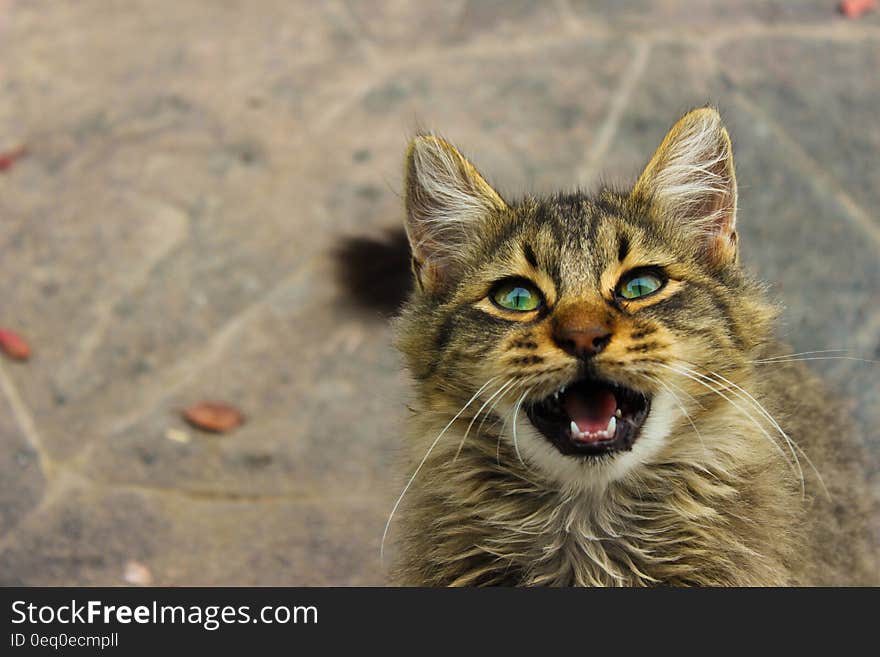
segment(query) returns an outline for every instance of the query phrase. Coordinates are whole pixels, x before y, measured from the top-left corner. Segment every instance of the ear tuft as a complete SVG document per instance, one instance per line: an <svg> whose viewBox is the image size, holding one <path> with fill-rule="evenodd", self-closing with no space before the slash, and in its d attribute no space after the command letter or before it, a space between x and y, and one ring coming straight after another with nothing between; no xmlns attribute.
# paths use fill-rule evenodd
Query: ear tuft
<svg viewBox="0 0 880 657"><path fill-rule="evenodd" d="M470 162L451 144L442 138L431 135L420 135L412 140L407 151L405 166L405 185L406 229L412 250L417 281L422 288L440 288L448 277L450 268L462 256L468 241L477 235L483 222L493 213L507 208L505 202L484 179Z"/></svg>
<svg viewBox="0 0 880 657"><path fill-rule="evenodd" d="M735 223L737 202L737 190L731 141L718 112L712 108L700 108L690 112L680 119L666 136L635 185L632 195L644 198L657 207L661 216L670 217L681 224L684 229L699 238L704 253L715 265L737 260Z"/></svg>

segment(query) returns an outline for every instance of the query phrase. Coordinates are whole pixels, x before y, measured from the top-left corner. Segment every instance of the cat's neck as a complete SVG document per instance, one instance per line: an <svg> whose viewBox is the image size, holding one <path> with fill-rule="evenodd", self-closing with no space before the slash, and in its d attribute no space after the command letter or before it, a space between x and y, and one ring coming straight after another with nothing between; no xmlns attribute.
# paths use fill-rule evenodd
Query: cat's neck
<svg viewBox="0 0 880 657"><path fill-rule="evenodd" d="M490 427L462 441L467 425L452 427L430 456L412 488L405 507L403 551L398 579L410 583L463 584L649 585L656 582L705 584L778 585L791 541L781 542L773 533L796 515L787 482L779 481L780 468L773 454L762 449L752 430L734 416L717 412L700 441L683 427L669 439L669 447L650 468L638 469L604 486L561 487L532 470L511 445ZM707 441L718 452L721 446L754 443L753 458L743 460L740 448L726 458L720 451L708 462L705 454L682 452L701 448ZM437 433L420 422L423 436Z"/></svg>

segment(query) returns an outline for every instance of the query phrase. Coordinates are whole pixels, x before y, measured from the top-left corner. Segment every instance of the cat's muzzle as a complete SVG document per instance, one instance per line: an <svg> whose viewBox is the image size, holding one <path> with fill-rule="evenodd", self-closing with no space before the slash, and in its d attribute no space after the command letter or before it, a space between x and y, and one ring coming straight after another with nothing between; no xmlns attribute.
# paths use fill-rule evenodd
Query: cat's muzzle
<svg viewBox="0 0 880 657"><path fill-rule="evenodd" d="M531 422L563 455L594 456L632 449L650 409L650 396L627 387L597 378L584 378L563 386L547 397L524 407Z"/></svg>

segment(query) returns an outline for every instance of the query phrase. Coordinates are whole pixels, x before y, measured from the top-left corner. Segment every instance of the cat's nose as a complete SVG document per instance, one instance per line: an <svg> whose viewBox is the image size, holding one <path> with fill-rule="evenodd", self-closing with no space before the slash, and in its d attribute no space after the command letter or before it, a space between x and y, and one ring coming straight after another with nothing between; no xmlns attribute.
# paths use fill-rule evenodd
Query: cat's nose
<svg viewBox="0 0 880 657"><path fill-rule="evenodd" d="M595 356L603 350L611 340L612 335L608 327L596 324L584 327L558 327L553 335L557 345L569 354L578 358L587 358Z"/></svg>

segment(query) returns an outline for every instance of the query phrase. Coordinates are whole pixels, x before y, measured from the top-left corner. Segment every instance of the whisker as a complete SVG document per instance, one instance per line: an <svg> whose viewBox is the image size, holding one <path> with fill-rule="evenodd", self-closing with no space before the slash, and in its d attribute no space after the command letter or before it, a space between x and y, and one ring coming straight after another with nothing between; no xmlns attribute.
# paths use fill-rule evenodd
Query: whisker
<svg viewBox="0 0 880 657"><path fill-rule="evenodd" d="M828 349L826 350L819 350L799 352L791 354L786 354L750 361L754 363L759 362L766 362L784 358L790 358L792 357L816 354L833 353L846 353L849 351L845 349Z"/></svg>
<svg viewBox="0 0 880 657"><path fill-rule="evenodd" d="M676 367L660 364L663 367L693 380L724 399L758 427L767 438L770 443L790 466L797 475L799 467L792 463L781 448L766 429L750 414L738 404L720 391L695 376L699 372L692 372L690 368L678 369L683 366ZM800 476L802 482L803 476L801 471Z"/></svg>
<svg viewBox="0 0 880 657"><path fill-rule="evenodd" d="M701 409L705 409L704 405L695 397L689 392L680 386L670 381L663 381L655 375L649 372L640 369L634 373L665 388L676 400L680 407L682 407L681 399L678 395L674 394L673 389L684 395L697 406ZM696 427L691 421L691 424L696 431Z"/></svg>
<svg viewBox="0 0 880 657"><path fill-rule="evenodd" d="M434 440L430 446L392 508L384 529L380 545L380 563L382 563L384 558L384 544L393 518L401 502L417 476L441 438L466 409L491 383L500 377L496 376L491 378L480 387L443 429Z"/></svg>
<svg viewBox="0 0 880 657"><path fill-rule="evenodd" d="M670 393L696 433L702 445L704 452L704 454L708 456L708 449L700 432L694 423L692 418L685 408L679 397L675 393L667 384L657 377L651 376L650 378L660 385Z"/></svg>
<svg viewBox="0 0 880 657"><path fill-rule="evenodd" d="M477 428L477 435L481 433L486 420L490 417L500 399L499 397L492 405L484 416ZM531 374L520 380L513 386L511 388L508 392L514 388L526 385L535 379L540 374Z"/></svg>
<svg viewBox="0 0 880 657"><path fill-rule="evenodd" d="M679 392L685 395L692 401L702 409L705 407L695 397L678 385L669 381L667 382L662 382L672 387ZM658 382L661 382L660 380L658 378Z"/></svg>
<svg viewBox="0 0 880 657"><path fill-rule="evenodd" d="M530 470L529 466L523 460L518 448L518 441L516 429L516 419L520 408L526 396L532 392L536 386L532 385L518 398L513 407L513 428L514 446L518 457L523 466L528 470ZM496 463L501 467L500 454L501 441L510 416L510 411L508 411L501 426L496 443ZM542 373L537 373L527 377L517 384L523 386L527 385ZM534 483L515 472L511 471L515 475L534 485Z"/></svg>
<svg viewBox="0 0 880 657"><path fill-rule="evenodd" d="M718 373L709 370L705 370L710 374L718 378L731 385L748 397L756 408L768 419L785 439L793 453L795 448L801 453L816 475L825 493L829 500L832 499L821 475L809 457L804 451L782 428L777 421L762 404L747 391L735 383L727 379ZM802 494L805 494L804 483L802 479Z"/></svg>
<svg viewBox="0 0 880 657"><path fill-rule="evenodd" d="M517 416L522 402L531 390L529 387L522 395L515 406L512 423L514 443L515 450L518 458L524 467L528 468L525 463L518 448L517 427Z"/></svg>
<svg viewBox="0 0 880 657"><path fill-rule="evenodd" d="M797 454L794 449L793 441L790 438L781 428L776 421L753 396L735 383L729 380L717 373L702 367L694 363L689 364L702 369L716 377L716 380L685 365L679 362L679 366L702 378L717 384L723 389L731 392L741 400L751 405L758 410L774 424L775 428L779 431L786 442L786 445L794 458L798 469L801 481L802 495L805 495L805 483L803 477L803 472ZM722 386L722 380L726 385Z"/></svg>
<svg viewBox="0 0 880 657"><path fill-rule="evenodd" d="M804 449L793 439L785 432L776 420L763 405L747 391L718 373L710 370L690 361L684 361L692 366L700 368L720 379L739 390L751 400L752 406L757 408L774 426L786 440L790 450L797 450L804 458L816 476L827 498L831 500L830 492L827 487L821 474ZM803 352L806 353L820 353L830 351L846 351L844 350L824 350L819 352ZM802 477L802 494L804 494L804 483ZM795 459L799 461L797 455L793 453ZM743 396L738 394L739 399L743 399Z"/></svg>
<svg viewBox="0 0 880 657"><path fill-rule="evenodd" d="M494 399L505 390L510 388L516 379L512 378L506 382L494 393L489 398L480 408L471 420L460 443L452 462L455 463L460 454L460 453L470 431L477 419L483 411L490 403Z"/></svg>
<svg viewBox="0 0 880 657"><path fill-rule="evenodd" d="M491 417L495 410L499 401L500 401L503 396L496 399L485 413L484 413L479 425L478 426L476 432L478 436L481 435L486 421ZM510 388L507 392L508 392L517 386L515 385Z"/></svg>
<svg viewBox="0 0 880 657"><path fill-rule="evenodd" d="M846 360L874 364L880 364L879 360L864 359L855 357L843 356L810 356L812 357L800 358L786 358L780 357L773 360L761 360L747 361L753 364L757 364L761 365L783 363L810 361L821 360Z"/></svg>

